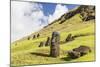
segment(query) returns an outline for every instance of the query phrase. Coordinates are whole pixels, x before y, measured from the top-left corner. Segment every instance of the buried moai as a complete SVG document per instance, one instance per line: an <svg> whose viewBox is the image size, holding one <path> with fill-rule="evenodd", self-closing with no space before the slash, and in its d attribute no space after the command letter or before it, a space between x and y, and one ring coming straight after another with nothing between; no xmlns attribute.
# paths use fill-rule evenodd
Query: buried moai
<svg viewBox="0 0 100 67"><path fill-rule="evenodd" d="M40 42L40 45L37 47L43 47L44 46L44 42Z"/></svg>
<svg viewBox="0 0 100 67"><path fill-rule="evenodd" d="M57 32L53 32L52 35L51 41L50 52L50 56L53 57L58 57L60 53L60 43L59 45L60 41L60 34Z"/></svg>
<svg viewBox="0 0 100 67"><path fill-rule="evenodd" d="M36 35L33 35L33 39L36 38Z"/></svg>
<svg viewBox="0 0 100 67"><path fill-rule="evenodd" d="M81 57L82 56L90 52L91 52L91 48L87 46L81 45L80 47L72 49L74 50L72 51L80 52Z"/></svg>
<svg viewBox="0 0 100 67"><path fill-rule="evenodd" d="M15 43L15 46L17 46L17 43Z"/></svg>
<svg viewBox="0 0 100 67"><path fill-rule="evenodd" d="M81 45L80 47L72 49L73 50L68 51L68 57L73 58L71 59L75 59L85 55L89 53L90 51L91 53L91 48L90 47Z"/></svg>
<svg viewBox="0 0 100 67"><path fill-rule="evenodd" d="M68 57L72 58L73 59L79 58L80 57L80 53L75 51L70 50L69 52L68 50Z"/></svg>
<svg viewBox="0 0 100 67"><path fill-rule="evenodd" d="M37 38L41 36L40 35L38 32L37 37Z"/></svg>
<svg viewBox="0 0 100 67"><path fill-rule="evenodd" d="M51 43L51 39L52 38L48 37L46 42L45 45L45 46L49 46Z"/></svg>
<svg viewBox="0 0 100 67"><path fill-rule="evenodd" d="M74 40L74 36L73 38L72 34L68 34L67 39L66 37L66 42Z"/></svg>
<svg viewBox="0 0 100 67"><path fill-rule="evenodd" d="M27 40L30 40L31 38L32 37L28 36Z"/></svg>
<svg viewBox="0 0 100 67"><path fill-rule="evenodd" d="M34 36L33 34L33 39L36 38L35 34Z"/></svg>

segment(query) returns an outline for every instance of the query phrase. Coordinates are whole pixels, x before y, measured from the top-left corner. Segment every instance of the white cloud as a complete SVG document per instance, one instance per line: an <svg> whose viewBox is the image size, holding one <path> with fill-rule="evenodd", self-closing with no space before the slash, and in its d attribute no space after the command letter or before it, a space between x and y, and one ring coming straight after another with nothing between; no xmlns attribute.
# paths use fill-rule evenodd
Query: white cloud
<svg viewBox="0 0 100 67"><path fill-rule="evenodd" d="M57 5L54 13L52 14L54 15L45 16L42 9L43 9L42 5L37 3L33 3L25 2L12 1L11 4L11 40L12 42L27 35L33 33L31 32L35 32L43 28L43 26L47 25L48 21L51 22L58 18L63 14L69 10L66 8L67 7L59 4Z"/></svg>
<svg viewBox="0 0 100 67"><path fill-rule="evenodd" d="M50 23L55 20L57 19L63 14L67 12L68 12L68 8L64 5L58 4L55 9L55 13L54 11L53 15L49 15L49 23Z"/></svg>
<svg viewBox="0 0 100 67"><path fill-rule="evenodd" d="M29 34L38 30L42 28L44 26L42 25L41 25L43 22L42 23L41 18L44 22L45 25L45 21L46 23L47 21L46 15L45 17L42 11L42 6L39 4L26 2L22 2L12 1L11 4L11 23L12 21L11 26L11 35L12 33L11 40L13 41L27 35L28 34Z"/></svg>

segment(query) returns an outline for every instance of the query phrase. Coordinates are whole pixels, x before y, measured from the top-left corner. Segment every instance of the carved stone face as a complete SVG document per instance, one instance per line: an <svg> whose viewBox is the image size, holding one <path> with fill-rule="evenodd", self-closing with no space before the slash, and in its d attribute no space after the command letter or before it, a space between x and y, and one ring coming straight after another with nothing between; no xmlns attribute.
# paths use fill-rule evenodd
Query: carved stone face
<svg viewBox="0 0 100 67"><path fill-rule="evenodd" d="M53 32L52 34L51 45L50 50L51 48L50 52L50 56L55 57L59 56L59 47L60 35L58 32Z"/></svg>

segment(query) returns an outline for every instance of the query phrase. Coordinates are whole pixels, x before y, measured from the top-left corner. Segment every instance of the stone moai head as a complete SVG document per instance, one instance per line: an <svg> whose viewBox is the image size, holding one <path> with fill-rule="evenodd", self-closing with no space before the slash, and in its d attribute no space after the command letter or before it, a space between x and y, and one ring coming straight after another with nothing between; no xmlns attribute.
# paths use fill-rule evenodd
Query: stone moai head
<svg viewBox="0 0 100 67"><path fill-rule="evenodd" d="M51 39L52 38L48 37L46 42L45 45L45 46L49 46L51 43Z"/></svg>
<svg viewBox="0 0 100 67"><path fill-rule="evenodd" d="M17 46L17 43L15 43L15 46Z"/></svg>
<svg viewBox="0 0 100 67"><path fill-rule="evenodd" d="M29 36L28 35L27 40L30 40L31 37Z"/></svg>
<svg viewBox="0 0 100 67"><path fill-rule="evenodd" d="M38 32L37 37L37 38L41 36L40 35Z"/></svg>
<svg viewBox="0 0 100 67"><path fill-rule="evenodd" d="M36 35L33 35L33 39L36 38Z"/></svg>
<svg viewBox="0 0 100 67"><path fill-rule="evenodd" d="M66 42L74 40L74 36L73 38L72 34L68 34L67 39L66 37Z"/></svg>
<svg viewBox="0 0 100 67"><path fill-rule="evenodd" d="M40 45L37 47L43 47L44 46L44 42L40 42Z"/></svg>
<svg viewBox="0 0 100 67"><path fill-rule="evenodd" d="M59 42L60 44L60 33L58 32L53 32L52 35L51 41L50 52L50 56L54 57L58 57L60 53L59 49L60 50Z"/></svg>

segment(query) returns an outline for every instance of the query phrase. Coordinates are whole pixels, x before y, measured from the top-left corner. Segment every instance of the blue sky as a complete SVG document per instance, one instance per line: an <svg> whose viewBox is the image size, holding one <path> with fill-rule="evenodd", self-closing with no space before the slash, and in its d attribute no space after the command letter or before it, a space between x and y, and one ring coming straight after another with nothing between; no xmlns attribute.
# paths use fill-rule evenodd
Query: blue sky
<svg viewBox="0 0 100 67"><path fill-rule="evenodd" d="M70 10L80 5L72 4L67 4L68 9Z"/></svg>
<svg viewBox="0 0 100 67"><path fill-rule="evenodd" d="M40 3L43 7L43 11L46 16L50 15L48 14L53 14L55 10L57 4L55 3ZM60 4L65 6L69 9L67 10L70 10L80 5L70 4Z"/></svg>
<svg viewBox="0 0 100 67"><path fill-rule="evenodd" d="M53 13L55 10L57 4L44 3L41 3L43 7L43 10L44 14L48 16L49 14L53 14Z"/></svg>
<svg viewBox="0 0 100 67"><path fill-rule="evenodd" d="M11 4L11 32L12 36L11 37L11 41L14 41L19 39L30 34L40 30L45 26L49 24L50 23L51 23L55 20L59 18L65 13L74 8L79 5L60 4L52 3L42 3L38 2L40 3L32 2L34 3L30 2L24 2L16 1L12 1Z"/></svg>

